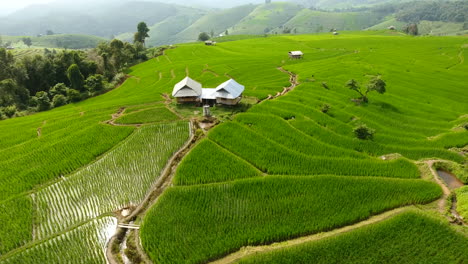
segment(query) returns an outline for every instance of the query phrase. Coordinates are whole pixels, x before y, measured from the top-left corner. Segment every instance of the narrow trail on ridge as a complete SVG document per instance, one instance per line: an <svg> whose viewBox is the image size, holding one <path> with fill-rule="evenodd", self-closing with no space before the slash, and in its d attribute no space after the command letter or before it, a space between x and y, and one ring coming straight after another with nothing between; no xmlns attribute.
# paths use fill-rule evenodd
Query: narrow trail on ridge
<svg viewBox="0 0 468 264"><path fill-rule="evenodd" d="M273 243L269 245L255 246L250 246L241 248L240 250L215 261L209 262L211 264L228 264L235 263L243 258L259 253L263 253L295 246L310 242L324 239L335 236L352 231L359 228L380 222L399 214L414 206L405 206L385 212L381 214L373 216L366 220L350 225L340 228L335 229L331 231L319 233L307 236L297 238L280 242Z"/></svg>
<svg viewBox="0 0 468 264"><path fill-rule="evenodd" d="M288 87L283 87L283 91L281 92L276 92L278 93L274 96L273 97L270 93L266 99L260 101L259 103L260 103L267 100L271 100L285 95L289 92L295 89L300 83L299 84L297 75L284 69L283 67L278 67L277 69L282 72L288 74L290 77L289 81L291 85Z"/></svg>

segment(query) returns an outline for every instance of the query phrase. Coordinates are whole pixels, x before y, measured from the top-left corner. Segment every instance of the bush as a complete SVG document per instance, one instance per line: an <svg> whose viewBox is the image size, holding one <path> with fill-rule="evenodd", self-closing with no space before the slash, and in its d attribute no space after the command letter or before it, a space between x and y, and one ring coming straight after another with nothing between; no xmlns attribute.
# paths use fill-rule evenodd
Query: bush
<svg viewBox="0 0 468 264"><path fill-rule="evenodd" d="M56 95L55 95L52 101L53 106L56 107L62 106L67 104L67 99L64 95L60 94Z"/></svg>
<svg viewBox="0 0 468 264"><path fill-rule="evenodd" d="M354 132L357 138L364 140L373 139L373 135L375 134L375 130L368 127L364 124L362 124L355 128L354 127Z"/></svg>
<svg viewBox="0 0 468 264"><path fill-rule="evenodd" d="M72 102L76 102L80 101L82 97L81 98L81 94L77 90L73 89L69 89L67 92L67 96L69 101Z"/></svg>
<svg viewBox="0 0 468 264"><path fill-rule="evenodd" d="M17 107L14 105L10 105L12 106L5 107L3 110L3 112L7 117L12 118L17 112Z"/></svg>

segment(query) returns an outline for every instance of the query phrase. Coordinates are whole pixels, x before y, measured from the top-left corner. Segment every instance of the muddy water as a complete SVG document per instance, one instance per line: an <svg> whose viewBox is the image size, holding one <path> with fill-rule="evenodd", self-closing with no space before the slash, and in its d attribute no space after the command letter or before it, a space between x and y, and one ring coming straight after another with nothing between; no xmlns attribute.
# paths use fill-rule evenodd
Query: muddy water
<svg viewBox="0 0 468 264"><path fill-rule="evenodd" d="M439 176L447 185L451 190L459 188L465 185L457 178L453 175L445 171L441 170L437 170L437 173Z"/></svg>

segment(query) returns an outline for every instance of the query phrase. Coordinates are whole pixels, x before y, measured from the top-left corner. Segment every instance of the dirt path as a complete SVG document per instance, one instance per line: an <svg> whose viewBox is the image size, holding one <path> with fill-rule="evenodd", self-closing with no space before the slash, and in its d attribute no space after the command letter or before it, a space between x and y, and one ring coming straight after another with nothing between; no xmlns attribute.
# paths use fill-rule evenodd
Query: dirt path
<svg viewBox="0 0 468 264"><path fill-rule="evenodd" d="M152 186L149 192L140 205L134 209L130 215L122 219L120 219L119 224L127 224L136 220L140 217L144 216L147 210L155 204L166 189L172 185L173 178L175 175L175 171L180 161L191 149L197 141L194 130L194 125L192 121L190 121L190 137L184 146L177 152L176 152L168 162L165 167L156 183ZM128 230L122 228L118 228L115 236L110 241L106 250L107 261L111 264L119 264L112 252L113 245L117 243L119 248L125 237L125 235ZM141 247L140 240L137 244L137 249L145 264L146 263L151 263L149 258Z"/></svg>
<svg viewBox="0 0 468 264"><path fill-rule="evenodd" d="M289 92L295 89L300 83L299 84L297 75L284 69L283 67L278 67L277 69L282 72L288 74L290 77L289 81L291 85L288 87L283 87L283 91L282 92L278 92L275 96L271 95L267 95L269 96L265 99L259 102L260 103L267 100L271 100L285 95Z"/></svg>
<svg viewBox="0 0 468 264"><path fill-rule="evenodd" d="M260 253L268 252L279 249L287 248L303 244L312 241L316 241L352 231L359 228L369 225L377 223L399 214L412 207L413 206L408 206L395 209L372 217L368 219L358 223L333 230L328 232L320 233L308 236L298 238L281 242L275 243L269 245L244 247L244 248L221 259L209 263L212 264L227 264L234 263L245 257Z"/></svg>

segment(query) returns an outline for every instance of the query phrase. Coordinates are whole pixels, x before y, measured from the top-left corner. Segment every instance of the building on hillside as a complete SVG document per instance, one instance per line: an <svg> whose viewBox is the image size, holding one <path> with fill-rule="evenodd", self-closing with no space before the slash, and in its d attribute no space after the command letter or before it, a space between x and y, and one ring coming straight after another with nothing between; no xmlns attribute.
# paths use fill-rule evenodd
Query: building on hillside
<svg viewBox="0 0 468 264"><path fill-rule="evenodd" d="M188 77L186 77L180 82L175 85L172 94L172 96L176 98L178 103L193 102L199 102L202 94L202 85L199 83Z"/></svg>
<svg viewBox="0 0 468 264"><path fill-rule="evenodd" d="M197 103L201 103L204 105L211 105L218 104L231 105L235 105L239 103L242 97L242 94L245 89L244 86L231 79L221 84L215 88L202 88L201 84L188 77L186 77L180 82L175 85L172 94L177 100L178 103L189 103L193 102Z"/></svg>
<svg viewBox="0 0 468 264"><path fill-rule="evenodd" d="M11 46L9 46L5 48L8 50L13 50L15 48Z"/></svg>
<svg viewBox="0 0 468 264"><path fill-rule="evenodd" d="M210 46L215 46L216 44L216 42L215 41L207 40L206 42L205 40L205 45Z"/></svg>
<svg viewBox="0 0 468 264"><path fill-rule="evenodd" d="M302 51L291 51L289 52L288 53L290 58L293 59L302 59L304 55Z"/></svg>
<svg viewBox="0 0 468 264"><path fill-rule="evenodd" d="M339 35L339 33L335 31L334 30L333 35Z"/></svg>
<svg viewBox="0 0 468 264"><path fill-rule="evenodd" d="M393 26L389 26L388 29L391 30L395 30L396 29L395 26L391 25Z"/></svg>
<svg viewBox="0 0 468 264"><path fill-rule="evenodd" d="M233 79L231 79L219 85L215 90L216 103L220 104L231 105L235 105L239 103L242 97L242 94L245 89L246 88L242 85L238 83Z"/></svg>

